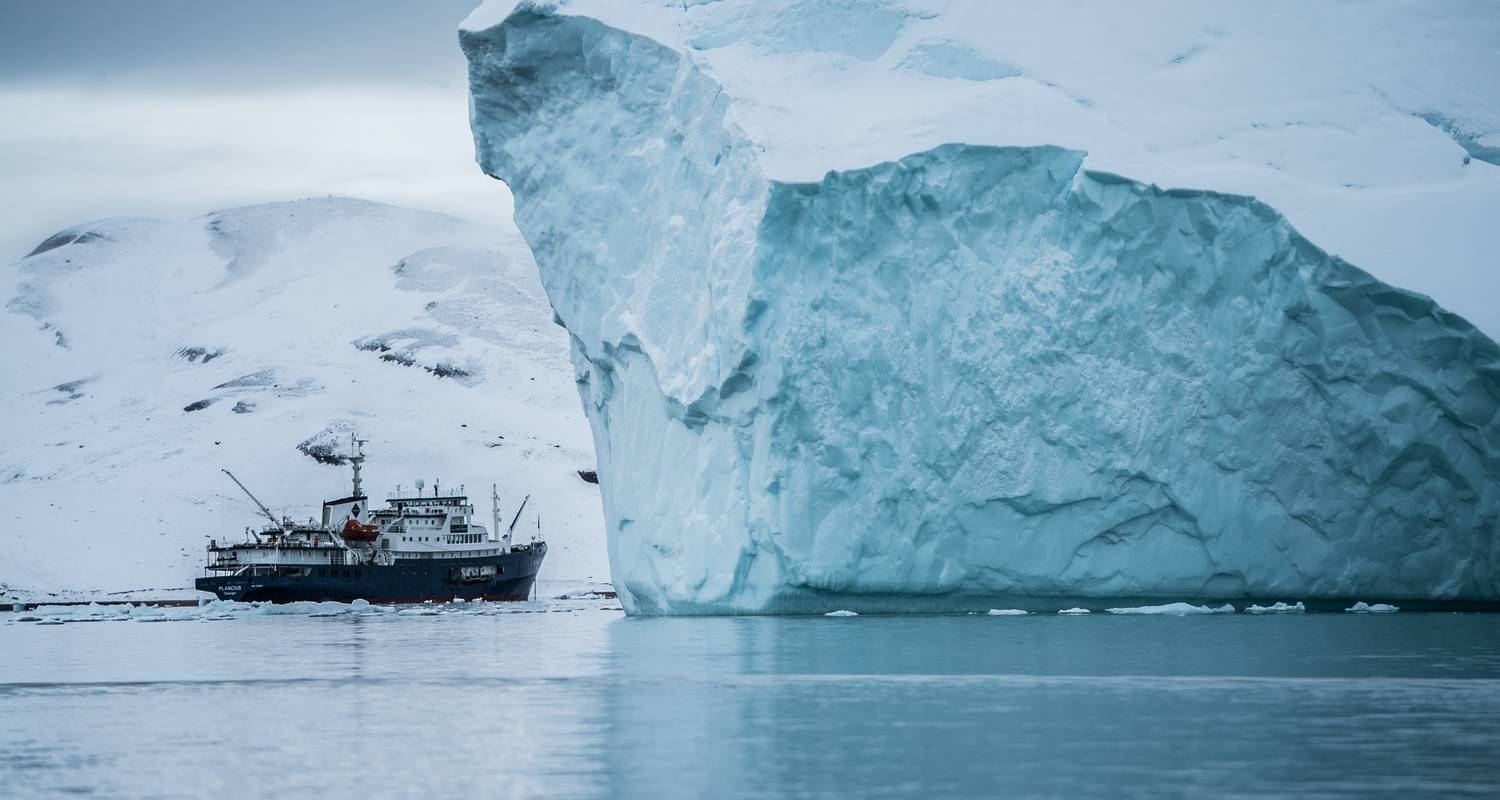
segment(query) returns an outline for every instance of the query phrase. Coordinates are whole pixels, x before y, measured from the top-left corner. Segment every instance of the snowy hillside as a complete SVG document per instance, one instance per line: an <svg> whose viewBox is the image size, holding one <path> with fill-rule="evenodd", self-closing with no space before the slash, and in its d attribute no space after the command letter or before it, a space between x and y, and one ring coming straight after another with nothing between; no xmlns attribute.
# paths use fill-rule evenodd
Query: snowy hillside
<svg viewBox="0 0 1500 800"><path fill-rule="evenodd" d="M298 517L315 516L322 500L347 491L349 468L330 463L354 431L369 441L366 483L375 495L419 480L466 487L487 519L490 483L499 482L505 516L526 493L533 495L520 536L540 522L553 548L540 578L546 583L607 581L597 487L580 480L576 470L593 468L592 451L568 361L566 333L554 325L528 251L513 231L489 228L447 216L350 199L328 198L231 209L186 222L125 218L90 223L55 235L4 271L0 380L0 584L14 592L163 590L191 586L209 537L223 538L259 521L253 507L219 470L229 467L271 507Z"/></svg>

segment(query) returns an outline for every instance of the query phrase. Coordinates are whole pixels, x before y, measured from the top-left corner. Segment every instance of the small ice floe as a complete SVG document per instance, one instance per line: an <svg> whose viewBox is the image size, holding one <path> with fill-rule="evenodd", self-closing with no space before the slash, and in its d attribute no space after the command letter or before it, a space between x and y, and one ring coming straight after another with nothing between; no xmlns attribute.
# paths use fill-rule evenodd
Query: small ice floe
<svg viewBox="0 0 1500 800"><path fill-rule="evenodd" d="M328 601L298 601L284 604L256 604L255 613L274 616L296 616L323 617L340 616L354 611L350 604Z"/></svg>
<svg viewBox="0 0 1500 800"><path fill-rule="evenodd" d="M1257 614L1300 614L1306 611L1304 604L1300 601L1293 604L1289 604L1279 601L1270 606L1252 605L1245 609L1246 613Z"/></svg>
<svg viewBox="0 0 1500 800"><path fill-rule="evenodd" d="M990 609L986 614L990 616L1012 616L1027 615L1029 612L1025 610L1017 609Z"/></svg>
<svg viewBox="0 0 1500 800"><path fill-rule="evenodd" d="M350 614L372 614L389 612L391 608L372 605L366 600L356 600L350 603L304 601L284 604L261 602L250 603L210 599L195 606L159 606L133 603L104 605L92 604L81 606L42 606L27 615L16 620L46 624L59 624L81 622L205 622L229 620L254 616L287 616L332 617Z"/></svg>
<svg viewBox="0 0 1500 800"><path fill-rule="evenodd" d="M1122 615L1159 615L1178 616L1212 614L1230 614L1235 613L1234 607L1227 603L1218 607L1214 607L1177 602L1161 605L1105 609L1108 613Z"/></svg>
<svg viewBox="0 0 1500 800"><path fill-rule="evenodd" d="M1382 603L1368 604L1360 600L1352 607L1345 609L1346 613L1394 613L1400 610L1398 606Z"/></svg>
<svg viewBox="0 0 1500 800"><path fill-rule="evenodd" d="M1061 615L1079 615L1091 613L1090 610L1079 607L1075 607L1071 608L1065 609L1056 612Z"/></svg>
<svg viewBox="0 0 1500 800"><path fill-rule="evenodd" d="M855 612L848 610L836 610L825 614L826 617L854 617L859 615Z"/></svg>

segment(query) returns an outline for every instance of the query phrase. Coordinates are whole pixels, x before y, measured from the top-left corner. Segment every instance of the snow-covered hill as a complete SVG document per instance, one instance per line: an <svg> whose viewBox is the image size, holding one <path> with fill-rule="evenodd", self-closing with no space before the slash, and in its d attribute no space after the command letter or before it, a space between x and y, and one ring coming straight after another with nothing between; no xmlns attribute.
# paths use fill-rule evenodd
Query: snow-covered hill
<svg viewBox="0 0 1500 800"><path fill-rule="evenodd" d="M0 583L14 594L60 591L103 593L150 589L152 595L192 585L208 538L235 534L258 521L253 507L219 470L228 466L273 508L298 516L314 515L321 500L346 490L349 468L327 463L355 432L369 440L366 483L375 494L420 480L467 487L487 517L490 482L500 483L504 515L528 492L533 496L520 532L534 527L537 514L552 548L543 583L608 581L597 487L580 480L576 470L593 468L592 448L567 357L567 334L554 325L529 252L512 229L489 228L451 217L352 199L328 198L231 209L183 223L120 217L61 231L3 272L0 367Z"/></svg>

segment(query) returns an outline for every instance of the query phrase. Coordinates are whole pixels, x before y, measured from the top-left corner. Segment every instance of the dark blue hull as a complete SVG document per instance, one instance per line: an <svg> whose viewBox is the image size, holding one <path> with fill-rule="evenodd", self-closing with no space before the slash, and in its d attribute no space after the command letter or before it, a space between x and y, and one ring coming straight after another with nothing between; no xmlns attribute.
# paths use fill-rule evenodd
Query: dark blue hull
<svg viewBox="0 0 1500 800"><path fill-rule="evenodd" d="M246 602L351 601L356 599L384 603L411 603L457 599L523 600L528 597L547 549L545 543L536 543L504 555L469 558L418 560L399 559L391 566L358 565L284 569L257 567L259 573L204 577L195 580L195 589L213 593L221 599Z"/></svg>

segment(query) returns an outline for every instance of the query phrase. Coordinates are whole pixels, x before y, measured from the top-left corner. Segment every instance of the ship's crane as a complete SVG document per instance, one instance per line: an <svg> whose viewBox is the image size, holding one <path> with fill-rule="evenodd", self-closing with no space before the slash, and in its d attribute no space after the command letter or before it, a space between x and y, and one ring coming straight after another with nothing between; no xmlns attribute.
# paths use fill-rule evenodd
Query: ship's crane
<svg viewBox="0 0 1500 800"><path fill-rule="evenodd" d="M507 553L511 551L512 534L521 514L529 500L529 494L524 497L514 517L503 535L499 531L501 517L498 508L499 500L497 488L492 484L492 534L495 540L502 544L502 552Z"/></svg>
<svg viewBox="0 0 1500 800"><path fill-rule="evenodd" d="M285 521L277 519L271 511L253 495L247 487L235 476L228 469L220 469L245 493L272 524L281 530L285 530ZM257 543L260 537L256 536Z"/></svg>
<svg viewBox="0 0 1500 800"><path fill-rule="evenodd" d="M507 538L511 535L529 499L529 494L522 498L523 499L514 517L507 530Z"/></svg>

